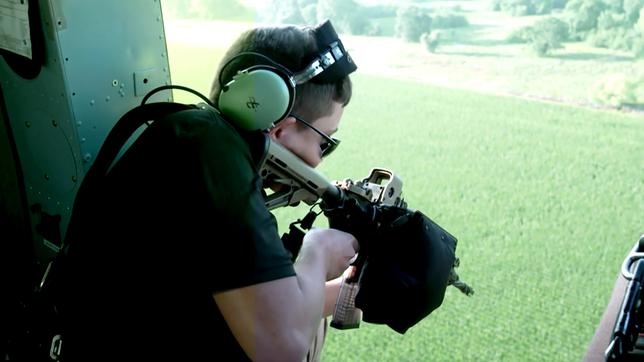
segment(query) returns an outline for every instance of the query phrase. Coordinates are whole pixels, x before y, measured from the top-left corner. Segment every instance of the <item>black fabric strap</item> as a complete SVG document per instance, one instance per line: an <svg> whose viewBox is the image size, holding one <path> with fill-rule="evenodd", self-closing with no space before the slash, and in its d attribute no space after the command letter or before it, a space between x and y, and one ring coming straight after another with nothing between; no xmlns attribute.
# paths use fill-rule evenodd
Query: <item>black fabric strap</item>
<svg viewBox="0 0 644 362"><path fill-rule="evenodd" d="M299 219L289 225L289 232L283 234L281 238L286 249L290 252L292 261L295 261L303 243L303 238L306 231L311 229L316 218L319 214L311 210L307 214L303 219Z"/></svg>
<svg viewBox="0 0 644 362"><path fill-rule="evenodd" d="M161 102L157 103L150 103L138 106L132 109L120 118L108 135L101 148L94 162L84 177L74 202L74 212L75 216L71 220L68 230L73 231L72 223L76 224L84 222L85 217L90 217L83 212L86 208L87 203L91 201L89 196L99 187L101 182L121 149L136 130L148 121L153 121L164 117L169 114L183 110L194 108L195 106L178 103L168 102ZM64 248L74 238L67 237L64 243Z"/></svg>

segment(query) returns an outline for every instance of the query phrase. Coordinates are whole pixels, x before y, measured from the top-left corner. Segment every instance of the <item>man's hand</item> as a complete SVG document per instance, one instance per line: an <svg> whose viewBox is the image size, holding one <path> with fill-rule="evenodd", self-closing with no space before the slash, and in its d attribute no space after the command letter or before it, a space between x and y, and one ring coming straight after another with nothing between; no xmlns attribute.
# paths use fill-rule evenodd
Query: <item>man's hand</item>
<svg viewBox="0 0 644 362"><path fill-rule="evenodd" d="M305 235L302 248L295 266L296 276L274 280L241 288L215 293L214 298L233 334L249 357L254 360L289 361L302 361L306 355L317 332L324 313L326 294L325 282L338 276L347 268L355 255L359 244L351 234L332 229L313 229Z"/></svg>
<svg viewBox="0 0 644 362"><path fill-rule="evenodd" d="M299 254L306 259L308 253L316 254L320 257L324 258L326 267L326 281L331 280L341 275L349 267L355 256L359 248L358 242L354 236L348 233L334 229L327 229L315 228L307 232L304 238L302 248Z"/></svg>

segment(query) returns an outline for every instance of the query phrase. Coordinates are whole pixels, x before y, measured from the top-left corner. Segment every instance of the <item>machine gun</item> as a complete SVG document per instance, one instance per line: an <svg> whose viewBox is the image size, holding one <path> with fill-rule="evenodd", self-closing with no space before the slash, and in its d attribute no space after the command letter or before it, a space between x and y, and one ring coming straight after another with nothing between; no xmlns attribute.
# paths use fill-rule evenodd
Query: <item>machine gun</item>
<svg viewBox="0 0 644 362"><path fill-rule="evenodd" d="M358 328L363 313L355 305L357 295L360 289L362 271L370 256L370 240L376 239L386 228L408 216L412 213L402 196L402 180L390 170L382 168L373 168L366 178L356 181L349 179L332 182L280 145L269 140L267 154L260 168L260 173L266 185L270 185L275 191L265 196L266 205L269 210L285 206L295 206L302 202L312 206L304 218L290 224L289 232L284 234L282 240L295 259L301 245L305 230L311 228L316 217L322 212L328 218L329 226L350 233L355 236L360 245L360 251L349 273L343 281L331 324L337 329ZM461 280L455 270L460 260L455 256L447 281L447 285L452 285L468 296L473 294L473 289ZM456 239L441 227L429 220L430 224L437 232L441 239L451 239L455 249ZM394 219L387 217L392 209L399 212L400 217ZM322 211L316 213L313 209L317 204Z"/></svg>

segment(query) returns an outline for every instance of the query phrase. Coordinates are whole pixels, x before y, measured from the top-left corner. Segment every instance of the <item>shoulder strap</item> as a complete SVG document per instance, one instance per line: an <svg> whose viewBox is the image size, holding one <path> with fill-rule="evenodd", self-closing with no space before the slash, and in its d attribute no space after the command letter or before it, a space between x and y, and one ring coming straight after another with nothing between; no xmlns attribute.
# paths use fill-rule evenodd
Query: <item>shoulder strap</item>
<svg viewBox="0 0 644 362"><path fill-rule="evenodd" d="M101 183L119 152L135 131L145 123L160 119L170 114L180 111L194 108L196 106L179 103L169 102L154 103L142 104L132 109L120 118L106 138L94 162L85 175L74 201L74 217L70 220L69 230L73 230L73 224L82 223L85 217L86 204L92 201L90 196ZM66 237L63 244L65 249L69 242L72 238Z"/></svg>
<svg viewBox="0 0 644 362"><path fill-rule="evenodd" d="M138 106L127 112L115 125L106 138L93 164L86 174L84 184L90 184L96 179L104 177L119 152L135 131L145 123L160 119L170 114L184 110L193 108L196 106L170 102L162 102L160 103L151 103Z"/></svg>
<svg viewBox="0 0 644 362"><path fill-rule="evenodd" d="M116 157L127 141L139 127L148 122L161 119L170 114L184 110L198 108L197 105L172 102L162 102L146 103L153 95L161 91L175 89L186 91L195 95L211 106L213 105L204 95L190 88L178 85L165 85L156 88L147 93L142 100L141 104L130 110L120 118L109 133L100 149L94 162L83 178L75 199L72 216L67 230L73 230L73 225L83 222L87 216L85 212L86 208L86 203L91 202L89 197L107 174ZM62 253L65 253L70 239L69 232L63 243Z"/></svg>
<svg viewBox="0 0 644 362"><path fill-rule="evenodd" d="M198 108L194 105L172 102L164 102L146 103L151 96L163 90L178 89L186 91L196 95L212 107L212 103L204 96L200 93L190 88L178 85L164 85L156 88L147 93L144 97L140 105L130 110L119 119L108 135L101 148L93 164L85 176L85 179L89 181L82 184L94 183L96 179L104 177L118 154L126 142L139 127L148 122L160 119L170 114L184 110Z"/></svg>
<svg viewBox="0 0 644 362"><path fill-rule="evenodd" d="M46 354L47 350L52 360L59 360L63 326L60 311L60 284L65 275L65 259L69 251L70 242L74 239L73 233L76 226L81 225L90 217L86 211L92 200L91 195L100 185L120 151L135 131L145 123L161 119L173 113L189 109L193 109L198 106L173 102L162 102L148 103L142 102L142 104L125 113L117 122L109 133L100 149L94 162L85 175L80 186L75 198L73 212L62 248L50 262L39 286L34 291L33 300L28 307L32 313L36 313L44 321L35 327L40 329L34 331L37 335L30 337L29 343L35 342Z"/></svg>

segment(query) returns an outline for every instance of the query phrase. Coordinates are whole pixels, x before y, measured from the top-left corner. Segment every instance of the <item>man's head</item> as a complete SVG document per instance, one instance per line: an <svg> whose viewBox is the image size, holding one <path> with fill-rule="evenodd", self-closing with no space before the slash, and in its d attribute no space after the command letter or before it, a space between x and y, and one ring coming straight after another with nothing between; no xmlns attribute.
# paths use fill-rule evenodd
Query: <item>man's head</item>
<svg viewBox="0 0 644 362"><path fill-rule="evenodd" d="M351 99L352 87L348 74L330 78L318 76L302 84L298 84L295 89L295 94L292 110L269 131L270 136L290 150L312 166L317 166L321 160L323 149L333 145L329 137L337 128L343 109ZM308 27L282 26L284 27L260 27L245 32L235 41L223 58L211 88L210 97L214 104L218 104L222 88L241 70L258 65L265 65L273 67L277 64L284 67L293 74L298 73L310 64L320 53L326 44L319 45L320 39L316 35L316 28ZM249 52L261 54L269 59L259 56L254 56Z"/></svg>

